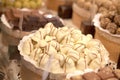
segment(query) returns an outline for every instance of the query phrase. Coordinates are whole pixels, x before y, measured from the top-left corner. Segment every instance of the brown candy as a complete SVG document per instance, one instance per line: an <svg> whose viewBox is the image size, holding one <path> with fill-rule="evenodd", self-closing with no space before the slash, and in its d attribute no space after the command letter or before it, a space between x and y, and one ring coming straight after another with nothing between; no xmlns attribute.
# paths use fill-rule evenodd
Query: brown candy
<svg viewBox="0 0 120 80"><path fill-rule="evenodd" d="M115 34L117 29L117 25L114 23L108 23L107 27L106 28L110 33Z"/></svg>
<svg viewBox="0 0 120 80"><path fill-rule="evenodd" d="M118 70L115 70L114 72L118 79L119 78L120 80L120 70L116 69Z"/></svg>
<svg viewBox="0 0 120 80"><path fill-rule="evenodd" d="M101 17L100 22L102 28L106 29L107 24L111 22L112 21L108 18Z"/></svg>
<svg viewBox="0 0 120 80"><path fill-rule="evenodd" d="M116 32L116 34L120 34L120 28L118 28Z"/></svg>
<svg viewBox="0 0 120 80"><path fill-rule="evenodd" d="M59 17L51 15L53 14L42 12L44 13L40 13L36 10L30 11L21 11L17 9L8 9L5 11L5 15L7 19L10 24L11 26L12 24L13 30L19 30L19 23L22 16L23 18L22 29L23 31L27 31L36 30L42 27L43 27L49 22L53 23L53 25L55 25L57 27L62 27L63 25L59 18Z"/></svg>
<svg viewBox="0 0 120 80"><path fill-rule="evenodd" d="M120 70L118 69L114 70L110 67L103 67L105 68L101 68L97 73L93 72L89 72L82 75L75 76L70 79L71 80L120 80Z"/></svg>
<svg viewBox="0 0 120 80"><path fill-rule="evenodd" d="M101 80L99 76L94 72L87 72L89 73L85 73L83 76L84 79L87 80Z"/></svg>
<svg viewBox="0 0 120 80"><path fill-rule="evenodd" d="M108 80L120 80L117 78L108 78L110 79L105 79Z"/></svg>
<svg viewBox="0 0 120 80"><path fill-rule="evenodd" d="M71 77L70 80L85 80L81 77L83 76L78 75L78 76Z"/></svg>
<svg viewBox="0 0 120 80"><path fill-rule="evenodd" d="M102 80L103 78L103 80L115 77L115 76L112 71L112 69L108 67L106 67L102 69L97 73L101 78Z"/></svg>
<svg viewBox="0 0 120 80"><path fill-rule="evenodd" d="M114 20L114 22L118 25L120 25L120 15L115 15Z"/></svg>
<svg viewBox="0 0 120 80"><path fill-rule="evenodd" d="M103 7L100 7L98 11L98 12L102 13L100 12L104 13L102 12L107 12L107 9Z"/></svg>

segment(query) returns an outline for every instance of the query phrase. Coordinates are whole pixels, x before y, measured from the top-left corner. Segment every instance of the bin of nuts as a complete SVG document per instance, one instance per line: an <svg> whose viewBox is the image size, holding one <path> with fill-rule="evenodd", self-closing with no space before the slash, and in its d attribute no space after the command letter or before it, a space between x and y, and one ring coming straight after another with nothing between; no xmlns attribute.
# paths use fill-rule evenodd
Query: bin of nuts
<svg viewBox="0 0 120 80"><path fill-rule="evenodd" d="M120 4L119 4L120 2L110 2L110 1L106 4L108 5L102 5L104 6L100 8L99 11L101 14L97 14L93 20L95 27L96 25L95 30L96 28L95 38L100 39L103 44L109 52L110 53L110 57L113 61L117 62L118 60L119 55L120 51L120 9L119 11Z"/></svg>

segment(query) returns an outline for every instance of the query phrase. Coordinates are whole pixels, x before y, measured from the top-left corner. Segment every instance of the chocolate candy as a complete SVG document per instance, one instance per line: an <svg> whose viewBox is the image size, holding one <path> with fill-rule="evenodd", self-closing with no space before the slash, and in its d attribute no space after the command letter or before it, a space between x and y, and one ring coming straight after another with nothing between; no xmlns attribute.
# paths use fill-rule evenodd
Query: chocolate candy
<svg viewBox="0 0 120 80"><path fill-rule="evenodd" d="M108 26L107 24L106 28L110 33L115 34L115 33L117 29L117 25L114 23L108 23Z"/></svg>
<svg viewBox="0 0 120 80"><path fill-rule="evenodd" d="M3 80L5 75L4 73L0 71L0 80Z"/></svg>
<svg viewBox="0 0 120 80"><path fill-rule="evenodd" d="M82 75L71 77L70 80L120 80L120 70L118 69L114 70L110 67L105 67L101 69L97 72L89 72Z"/></svg>
<svg viewBox="0 0 120 80"><path fill-rule="evenodd" d="M29 31L36 30L42 27L43 27L49 22L53 23L56 27L62 27L63 25L62 21L60 21L60 18L51 14L52 13L44 13L46 12L42 13L40 13L37 11L32 10L34 11L23 11L15 9L7 9L4 14L5 14L6 17L9 23L13 28L13 30L19 30L19 24L21 17L23 17L22 30L25 31Z"/></svg>
<svg viewBox="0 0 120 80"><path fill-rule="evenodd" d="M101 80L99 76L94 72L87 72L89 73L85 73L83 76L84 79L87 80Z"/></svg>
<svg viewBox="0 0 120 80"><path fill-rule="evenodd" d="M58 16L62 17L60 18L68 19L72 17L72 5L61 5L60 7L59 5L58 12Z"/></svg>
<svg viewBox="0 0 120 80"><path fill-rule="evenodd" d="M118 70L115 70L114 72L118 79L119 78L120 80L120 70L116 69Z"/></svg>
<svg viewBox="0 0 120 80"><path fill-rule="evenodd" d="M111 68L107 67L104 68L97 73L100 77L100 78L104 80L105 79L111 78L115 76L113 73Z"/></svg>

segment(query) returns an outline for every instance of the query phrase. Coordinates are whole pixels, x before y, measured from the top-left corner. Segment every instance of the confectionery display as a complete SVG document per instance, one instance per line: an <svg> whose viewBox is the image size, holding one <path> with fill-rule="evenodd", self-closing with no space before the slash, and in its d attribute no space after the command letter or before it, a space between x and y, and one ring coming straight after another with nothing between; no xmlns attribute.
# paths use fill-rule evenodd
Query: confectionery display
<svg viewBox="0 0 120 80"><path fill-rule="evenodd" d="M45 24L49 22L51 22L57 27L61 27L63 26L63 22L62 19L61 19L57 16L53 14L48 11L35 10L23 9L17 9L13 8L11 9L7 9L4 13L3 15L2 13L1 19L2 23L1 24L1 29L3 30L2 35L3 39L2 37L3 40L2 40L4 44L9 45L9 44L13 45L17 45L18 44L20 39L24 36L29 34L33 32L41 27L44 27Z"/></svg>
<svg viewBox="0 0 120 80"><path fill-rule="evenodd" d="M85 70L89 69L96 70L100 68L105 66L109 61L109 54L99 40L93 39L91 35L83 35L80 30L73 28L64 27L56 29L53 25L54 24L49 23L44 27L46 28L41 28L37 31L31 35L24 37L20 43L18 47L20 53L25 61L29 62L39 69L48 70L48 72L55 73L71 73L75 71L78 71L85 72ZM45 67L48 63L49 65L49 70Z"/></svg>
<svg viewBox="0 0 120 80"><path fill-rule="evenodd" d="M28 8L35 9L40 8L42 4L42 0L1 0L2 6L5 7L9 7L22 8Z"/></svg>
<svg viewBox="0 0 120 80"><path fill-rule="evenodd" d="M120 0L0 0L0 80L120 80Z"/></svg>
<svg viewBox="0 0 120 80"><path fill-rule="evenodd" d="M109 67L107 67L100 69L97 73L95 72L89 72L82 75L78 75L73 77L72 76L70 80L119 80L120 78L120 70L118 69L114 70Z"/></svg>
<svg viewBox="0 0 120 80"><path fill-rule="evenodd" d="M112 10L117 10L113 8L115 7L110 5L114 4L115 6L117 3L117 1L113 0L77 0L73 6L73 15L72 20L75 25L79 28L80 28L81 31L85 34L92 34L94 36L95 30L93 26L94 25L90 25L92 24L92 20L94 17L96 13L99 13L104 12L104 14L106 10L110 12L107 12L109 15L115 14L114 13L114 11ZM91 22L91 24L89 24L89 26L85 24L87 22ZM87 29L86 31L86 27L90 27ZM113 11L111 12L109 11ZM91 32L92 29L92 33ZM108 8L110 9L107 9ZM104 24L104 21L103 22ZM108 28L109 30L109 27Z"/></svg>
<svg viewBox="0 0 120 80"><path fill-rule="evenodd" d="M6 18L8 22L12 28L13 30L17 30L30 31L39 29L40 27L44 27L46 23L51 22L57 27L62 27L63 25L64 24L60 21L59 17L56 16L51 14L52 13L48 13L42 12L40 14L39 10L29 11L23 11L16 9L7 9L4 13ZM20 26L21 24L22 28ZM22 24L21 22L22 20Z"/></svg>
<svg viewBox="0 0 120 80"><path fill-rule="evenodd" d="M109 51L110 55L110 59L116 62L118 62L120 51L120 42L119 29L119 25L120 27L119 22L119 4L120 2L118 1L114 2L116 1L113 0L109 1L108 2L105 6L105 4L101 7L100 7L98 12L100 13L96 14L94 19L93 20L95 27L96 32L95 33L95 38L100 40L108 51Z"/></svg>
<svg viewBox="0 0 120 80"><path fill-rule="evenodd" d="M118 34L119 36L120 32L119 33L120 29L120 22L119 17L120 19L119 10L118 11L119 7L118 5L111 4L110 7L106 7L108 8L104 7L102 8L101 11L102 15L100 19L100 23L102 28L105 29L107 29L110 33L114 34Z"/></svg>

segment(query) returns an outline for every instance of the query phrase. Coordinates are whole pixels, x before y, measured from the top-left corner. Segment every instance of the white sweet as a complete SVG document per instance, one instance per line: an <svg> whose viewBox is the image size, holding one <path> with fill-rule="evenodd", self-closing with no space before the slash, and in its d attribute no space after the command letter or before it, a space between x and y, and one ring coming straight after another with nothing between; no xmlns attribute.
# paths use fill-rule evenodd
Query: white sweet
<svg viewBox="0 0 120 80"><path fill-rule="evenodd" d="M58 31L57 27L56 29L55 27L52 32L52 36L56 36L56 35Z"/></svg>
<svg viewBox="0 0 120 80"><path fill-rule="evenodd" d="M43 53L41 52L43 51L39 48L35 51L34 55L35 53L34 60L38 62L39 60L39 54Z"/></svg>
<svg viewBox="0 0 120 80"><path fill-rule="evenodd" d="M41 57L41 58L39 63L41 68L45 69L45 68L48 63L50 59L49 55L45 54Z"/></svg>
<svg viewBox="0 0 120 80"><path fill-rule="evenodd" d="M80 58L77 62L77 66L76 66L78 70L85 70L86 69L86 65L85 60L84 58Z"/></svg>
<svg viewBox="0 0 120 80"><path fill-rule="evenodd" d="M60 43L64 45L67 43L70 43L71 35L67 34L61 41Z"/></svg>
<svg viewBox="0 0 120 80"><path fill-rule="evenodd" d="M24 42L22 49L22 51L25 53L23 54L30 55L32 50L33 50L33 45L31 43L31 39L28 39L28 40Z"/></svg>
<svg viewBox="0 0 120 80"><path fill-rule="evenodd" d="M64 72L61 66L60 65L59 61L56 59L52 59L49 66L47 67L50 67L50 71L56 73L61 72L59 73L63 73Z"/></svg>
<svg viewBox="0 0 120 80"><path fill-rule="evenodd" d="M39 47L42 47L40 48L45 47L47 46L47 42L44 40L40 40L38 43Z"/></svg>
<svg viewBox="0 0 120 80"><path fill-rule="evenodd" d="M46 30L46 34L50 34L51 29L51 25L52 26L54 25L51 23L47 23L49 24L45 25L44 29ZM39 29L39 31L40 31L40 30Z"/></svg>
<svg viewBox="0 0 120 80"><path fill-rule="evenodd" d="M79 44L75 44L74 49L78 52L80 53L83 52L83 51L85 47L85 45Z"/></svg>
<svg viewBox="0 0 120 80"><path fill-rule="evenodd" d="M51 25L50 26L50 31L49 35L52 36L54 35L54 30L57 34L56 30L56 26L55 28L53 24Z"/></svg>
<svg viewBox="0 0 120 80"><path fill-rule="evenodd" d="M64 65L63 68L66 73L73 72L76 70L74 61L70 58L68 57L66 60Z"/></svg>
<svg viewBox="0 0 120 80"><path fill-rule="evenodd" d="M56 37L49 36L45 36L45 41L48 42L49 42L56 39Z"/></svg>
<svg viewBox="0 0 120 80"><path fill-rule="evenodd" d="M100 67L101 61L101 60L97 58L93 60L92 60L90 64L89 63L89 68L95 70L95 69L99 69L101 66Z"/></svg>
<svg viewBox="0 0 120 80"><path fill-rule="evenodd" d="M77 60L81 57L79 57L79 53L76 51L72 49L70 49L69 51L68 49L67 56L68 56L74 61L79 61Z"/></svg>
<svg viewBox="0 0 120 80"><path fill-rule="evenodd" d="M68 45L62 46L64 45L60 46L60 52L65 54L69 53L67 52L72 49L72 46Z"/></svg>
<svg viewBox="0 0 120 80"><path fill-rule="evenodd" d="M76 29L72 31L71 32L71 36L74 40L76 43L81 37L81 31Z"/></svg>
<svg viewBox="0 0 120 80"><path fill-rule="evenodd" d="M57 51L53 46L49 45L46 51L47 54L51 56L52 54L54 57L54 54L57 54Z"/></svg>
<svg viewBox="0 0 120 80"><path fill-rule="evenodd" d="M42 40L41 35L39 31L36 31L36 35L35 33L34 36L31 37L31 39L37 42L39 42L39 41L41 38Z"/></svg>
<svg viewBox="0 0 120 80"><path fill-rule="evenodd" d="M59 30L56 34L57 41L60 42L62 41L67 34L65 34L65 32Z"/></svg>
<svg viewBox="0 0 120 80"><path fill-rule="evenodd" d="M49 44L54 47L57 51L60 50L60 45L57 41L53 40L49 43Z"/></svg>

